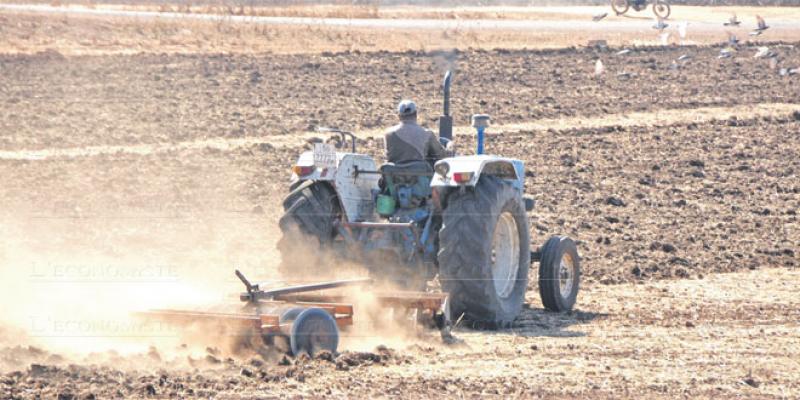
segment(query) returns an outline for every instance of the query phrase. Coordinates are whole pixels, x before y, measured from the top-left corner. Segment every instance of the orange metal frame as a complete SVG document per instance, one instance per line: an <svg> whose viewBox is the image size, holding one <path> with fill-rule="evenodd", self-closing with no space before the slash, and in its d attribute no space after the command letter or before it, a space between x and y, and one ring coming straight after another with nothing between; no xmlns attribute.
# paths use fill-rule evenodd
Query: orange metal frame
<svg viewBox="0 0 800 400"><path fill-rule="evenodd" d="M240 313L228 313L197 311L189 311L162 309L138 313L141 317L154 317L164 320L178 323L183 322L193 323L198 322L219 322L227 324L240 323L243 327L255 329L262 333L272 333L279 332L281 328L280 315L272 313L261 313L257 307L253 310L246 310ZM349 326L353 325L353 319L354 309L353 305L347 302L348 297L343 295L333 295L306 293L278 295L275 300L261 300L256 304L266 306L272 306L276 309L294 306L323 309L334 317L340 329ZM447 295L443 293L403 292L376 293L375 298L379 305L386 307L398 307L424 310L436 313L441 307Z"/></svg>

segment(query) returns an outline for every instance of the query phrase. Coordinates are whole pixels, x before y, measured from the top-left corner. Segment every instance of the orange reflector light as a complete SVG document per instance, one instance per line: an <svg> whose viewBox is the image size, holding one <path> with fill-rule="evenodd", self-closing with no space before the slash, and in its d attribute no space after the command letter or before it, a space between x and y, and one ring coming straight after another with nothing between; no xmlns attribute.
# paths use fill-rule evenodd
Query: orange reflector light
<svg viewBox="0 0 800 400"><path fill-rule="evenodd" d="M302 166L297 165L293 166L292 170L296 175L301 176L306 176L311 174L315 170L315 166Z"/></svg>
<svg viewBox="0 0 800 400"><path fill-rule="evenodd" d="M467 183L472 180L473 174L472 172L455 172L457 173L453 173L453 178L455 182L460 184L465 183Z"/></svg>

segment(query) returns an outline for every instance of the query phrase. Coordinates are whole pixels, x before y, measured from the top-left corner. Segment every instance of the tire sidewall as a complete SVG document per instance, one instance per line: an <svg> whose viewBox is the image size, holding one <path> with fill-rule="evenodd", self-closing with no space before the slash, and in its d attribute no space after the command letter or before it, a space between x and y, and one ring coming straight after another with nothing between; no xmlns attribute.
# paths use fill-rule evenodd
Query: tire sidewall
<svg viewBox="0 0 800 400"><path fill-rule="evenodd" d="M524 210L524 206L516 199L509 199L496 215L493 221L492 235L488 244L489 250L487 254L491 254L492 241L500 216L505 212L510 212L514 219L517 226L519 245L519 264L514 288L507 298L500 298L495 291L491 259L485 260L483 269L486 279L490 280L491 284L486 285L487 297L495 303L497 310L502 310L502 314L498 315L498 319L504 321L511 321L518 315L524 302L527 286L530 263L529 233L528 231L527 216Z"/></svg>
<svg viewBox="0 0 800 400"><path fill-rule="evenodd" d="M447 205L443 212L443 223L439 236L439 271L443 289L450 294L451 317L455 320L463 315L477 327L501 327L513 322L521 310L527 288L530 257L528 222L521 191L508 182L492 176L483 176L474 188L459 188L447 197ZM495 290L492 269L492 240L501 214L506 211L511 213L517 226L520 257L515 286L508 297L500 298Z"/></svg>

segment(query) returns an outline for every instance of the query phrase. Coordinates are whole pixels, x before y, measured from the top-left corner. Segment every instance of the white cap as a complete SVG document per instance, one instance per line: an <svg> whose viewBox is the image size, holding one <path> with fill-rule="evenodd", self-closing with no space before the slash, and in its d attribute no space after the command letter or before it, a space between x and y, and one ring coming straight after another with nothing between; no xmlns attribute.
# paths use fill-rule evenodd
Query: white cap
<svg viewBox="0 0 800 400"><path fill-rule="evenodd" d="M398 115L401 117L405 117L410 116L416 114L417 110L416 104L411 100L402 100L398 106Z"/></svg>

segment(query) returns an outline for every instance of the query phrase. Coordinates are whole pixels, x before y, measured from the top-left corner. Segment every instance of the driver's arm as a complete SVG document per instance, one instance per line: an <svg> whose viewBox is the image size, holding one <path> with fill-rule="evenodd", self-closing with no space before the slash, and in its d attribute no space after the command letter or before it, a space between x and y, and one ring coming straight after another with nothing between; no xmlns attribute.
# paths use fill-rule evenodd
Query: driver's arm
<svg viewBox="0 0 800 400"><path fill-rule="evenodd" d="M447 157L447 153L444 147L440 143L436 136L431 132L429 131L430 134L426 146L426 159L434 162Z"/></svg>

